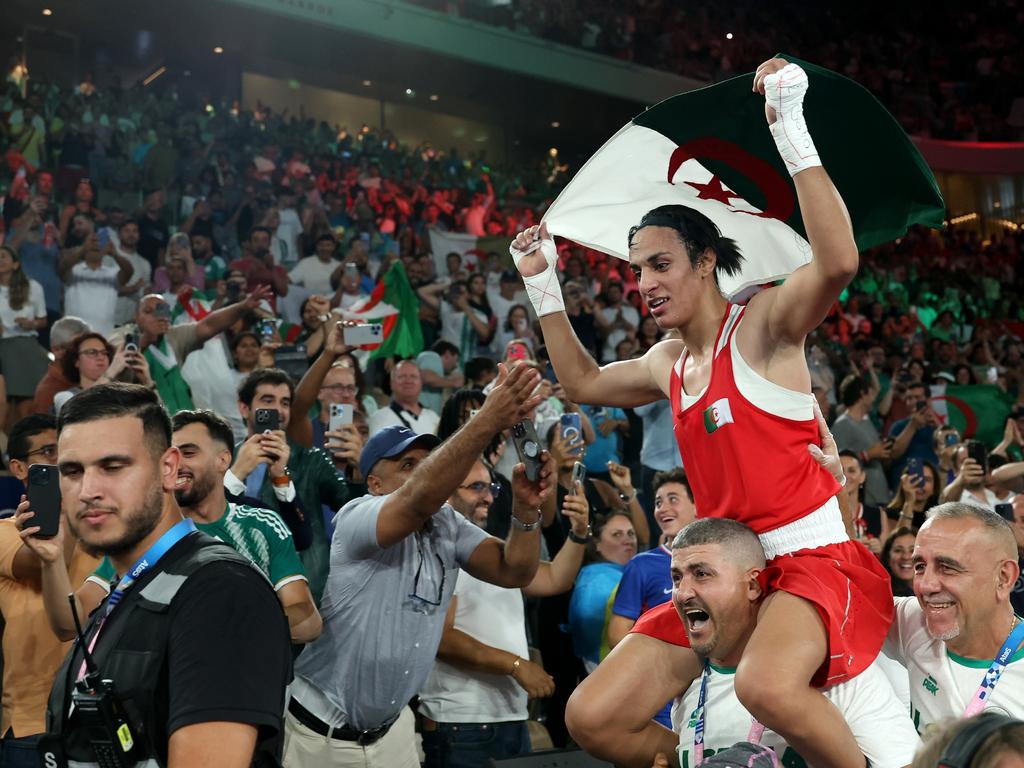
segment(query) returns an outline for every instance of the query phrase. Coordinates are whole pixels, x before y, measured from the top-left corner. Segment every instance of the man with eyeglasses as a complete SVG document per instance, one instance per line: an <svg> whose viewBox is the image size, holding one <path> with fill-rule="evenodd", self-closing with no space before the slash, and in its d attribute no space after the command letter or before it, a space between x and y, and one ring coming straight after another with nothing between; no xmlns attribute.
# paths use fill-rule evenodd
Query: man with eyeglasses
<svg viewBox="0 0 1024 768"><path fill-rule="evenodd" d="M523 597L543 597L569 592L580 569L589 535L589 507L580 482L571 494L566 496L561 513L572 526L568 538L552 562L541 562L533 581L520 591L489 583L460 571L455 592L450 604L434 668L420 693L425 768L475 768L490 760L502 760L531 752L528 724L528 700L549 697L555 692L555 681L542 666L529 660ZM479 528L485 529L490 508L501 485L492 482L489 469L479 459L449 501L452 507Z"/></svg>
<svg viewBox="0 0 1024 768"><path fill-rule="evenodd" d="M45 715L48 696L54 678L71 644L62 642L49 630L41 589L39 560L24 544L13 518L0 520L0 611L6 624L3 634L3 707L0 722L0 766L39 766L36 748L39 736L46 732ZM20 481L26 482L29 466L33 464L55 464L57 459L57 440L54 416L38 414L19 420L10 431L8 449L11 473ZM64 542L68 576L71 584L80 584L97 566L100 560L85 553L74 536L66 535Z"/></svg>
<svg viewBox="0 0 1024 768"><path fill-rule="evenodd" d="M539 402L533 394L541 376L524 365L509 371L502 366L498 382L477 415L443 444L432 434L417 434L402 426L387 427L368 439L359 463L370 493L345 505L339 512L331 549L331 567L323 602L323 633L299 655L286 718L284 761L286 768L352 767L371 768L419 768L409 701L419 692L432 668L460 568L478 579L505 587L524 587L532 581L539 567L541 506L553 487L553 467L546 451L535 483L528 480L521 464L514 472L513 527L506 542L489 536L447 504L494 435L523 419Z"/></svg>

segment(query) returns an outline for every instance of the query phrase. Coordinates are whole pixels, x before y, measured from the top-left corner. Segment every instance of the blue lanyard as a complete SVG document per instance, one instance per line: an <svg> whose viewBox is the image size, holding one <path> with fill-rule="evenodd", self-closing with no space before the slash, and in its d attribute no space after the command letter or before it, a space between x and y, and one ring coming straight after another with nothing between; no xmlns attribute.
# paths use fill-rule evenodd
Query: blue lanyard
<svg viewBox="0 0 1024 768"><path fill-rule="evenodd" d="M192 519L186 518L177 523L160 537L134 564L121 579L117 586L111 593L108 599L104 619L108 617L120 601L127 590L148 570L153 566L176 544L182 539L198 529Z"/></svg>
<svg viewBox="0 0 1024 768"><path fill-rule="evenodd" d="M1017 648L1024 642L1024 622L1020 622L1010 633L999 652L992 662L988 670L985 674L977 691L965 709L964 717L970 717L979 713L985 708L988 700L1000 679L1002 674Z"/></svg>
<svg viewBox="0 0 1024 768"><path fill-rule="evenodd" d="M705 658L696 712L697 719L694 728L694 758L695 766L703 763L707 687L710 671L709 661ZM747 738L748 742L759 745L765 728L752 716Z"/></svg>

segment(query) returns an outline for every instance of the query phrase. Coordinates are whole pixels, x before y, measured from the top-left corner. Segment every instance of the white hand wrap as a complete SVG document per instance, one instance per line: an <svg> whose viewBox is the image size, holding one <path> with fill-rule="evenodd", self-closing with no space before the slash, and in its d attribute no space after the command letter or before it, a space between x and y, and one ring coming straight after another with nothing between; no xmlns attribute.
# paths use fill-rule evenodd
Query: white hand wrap
<svg viewBox="0 0 1024 768"><path fill-rule="evenodd" d="M777 120L769 127L779 152L791 176L809 168L822 165L806 125L803 114L803 100L809 85L807 73L797 64L788 64L781 70L765 77L764 82L766 103L776 111Z"/></svg>
<svg viewBox="0 0 1024 768"><path fill-rule="evenodd" d="M557 272L558 255L555 243L552 238L532 242L526 250L519 250L512 244L509 249L517 268L522 258L539 248L547 263L547 268L539 274L523 278L528 297L539 317L564 311L565 307Z"/></svg>

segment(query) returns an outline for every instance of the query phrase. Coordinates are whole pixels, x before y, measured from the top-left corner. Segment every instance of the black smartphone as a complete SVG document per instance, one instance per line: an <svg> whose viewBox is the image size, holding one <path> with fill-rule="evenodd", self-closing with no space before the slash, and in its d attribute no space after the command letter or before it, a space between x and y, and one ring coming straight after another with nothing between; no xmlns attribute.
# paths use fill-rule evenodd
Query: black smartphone
<svg viewBox="0 0 1024 768"><path fill-rule="evenodd" d="M914 479L921 483L924 483L924 472L922 460L915 457L907 460L906 469L907 473Z"/></svg>
<svg viewBox="0 0 1024 768"><path fill-rule="evenodd" d="M239 300L242 288L242 286L237 282L233 282L229 281L226 286L226 297L229 303L235 303Z"/></svg>
<svg viewBox="0 0 1024 768"><path fill-rule="evenodd" d="M54 465L42 464L32 464L28 470L26 494L34 516L29 522L29 526L37 526L41 529L35 535L40 538L52 538L58 534L61 503L58 468Z"/></svg>
<svg viewBox="0 0 1024 768"><path fill-rule="evenodd" d="M988 452L986 446L981 441L971 439L964 442L967 454L967 456L977 462L985 473L988 474Z"/></svg>
<svg viewBox="0 0 1024 768"><path fill-rule="evenodd" d="M1014 509L1012 503L998 503L994 505L994 511L1006 520L1012 524L1014 523Z"/></svg>
<svg viewBox="0 0 1024 768"><path fill-rule="evenodd" d="M919 412L925 410L928 406L928 400L918 400L915 404L915 411Z"/></svg>
<svg viewBox="0 0 1024 768"><path fill-rule="evenodd" d="M138 346L134 332L127 332L124 336L124 347L125 351L131 351L138 352Z"/></svg>
<svg viewBox="0 0 1024 768"><path fill-rule="evenodd" d="M539 475L542 464L540 457L541 451L541 446L532 421L524 420L512 427L512 437L519 459L524 465L526 476L530 482L537 482Z"/></svg>
<svg viewBox="0 0 1024 768"><path fill-rule="evenodd" d="M269 431L275 431L280 429L280 417L279 412L275 409L256 409L254 416L255 422L255 427L254 432L261 433Z"/></svg>

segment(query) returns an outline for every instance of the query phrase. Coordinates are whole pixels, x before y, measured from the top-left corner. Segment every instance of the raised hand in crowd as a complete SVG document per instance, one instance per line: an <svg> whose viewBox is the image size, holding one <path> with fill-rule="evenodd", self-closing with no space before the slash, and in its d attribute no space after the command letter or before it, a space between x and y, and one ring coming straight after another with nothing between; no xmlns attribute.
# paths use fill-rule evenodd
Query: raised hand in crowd
<svg viewBox="0 0 1024 768"><path fill-rule="evenodd" d="M358 476L358 461L363 449L364 441L357 427L352 424L347 424L334 431L329 430L325 432L326 444L334 460L336 466L351 467Z"/></svg>

